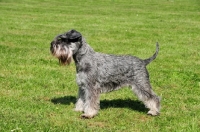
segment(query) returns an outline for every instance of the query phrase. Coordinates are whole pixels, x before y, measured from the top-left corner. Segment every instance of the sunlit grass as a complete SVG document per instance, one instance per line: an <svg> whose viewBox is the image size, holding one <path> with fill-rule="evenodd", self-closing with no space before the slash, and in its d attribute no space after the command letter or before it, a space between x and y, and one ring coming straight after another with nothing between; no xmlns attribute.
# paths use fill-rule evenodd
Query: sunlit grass
<svg viewBox="0 0 200 132"><path fill-rule="evenodd" d="M199 131L200 127L200 103L200 72L199 68L200 62L200 48L199 44L200 40L199 34L200 30L200 4L198 0L184 0L180 1L166 0L159 0L142 1L132 0L90 1L38 0L33 1L29 0L2 0L0 3L0 23L1 27L0 38L0 131L56 131L89 131L93 132L104 131L156 132L165 131L189 131L194 132ZM162 98L162 104L161 115L157 117L146 116L147 109L144 106L128 88L106 94L101 94L101 109L96 117L90 120L84 120L80 118L81 113L74 112L73 109L77 94L77 86L75 82L75 70L74 63L66 67L59 66L58 60L51 56L49 52L49 45L52 39L58 34L71 29L75 29L81 32L89 44L93 47L95 51L112 54L126 54L135 55L141 58L148 58L155 52L155 42L160 42L160 51L156 60L147 67L150 74L151 83L155 92Z"/></svg>

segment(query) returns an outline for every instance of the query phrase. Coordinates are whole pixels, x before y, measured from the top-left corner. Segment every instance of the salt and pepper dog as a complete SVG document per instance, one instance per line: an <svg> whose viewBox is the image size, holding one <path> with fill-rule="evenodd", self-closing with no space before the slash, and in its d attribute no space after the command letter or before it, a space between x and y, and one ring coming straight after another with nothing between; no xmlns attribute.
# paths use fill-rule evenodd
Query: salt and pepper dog
<svg viewBox="0 0 200 132"><path fill-rule="evenodd" d="M59 35L54 38L54 39L51 43L50 50L53 56L57 57L60 63L64 65L70 64L73 58L76 66L76 81L79 87L77 101L75 105L75 111L80 111L84 113L80 117L87 118L91 118L95 116L100 108L100 94L113 91L121 88L122 87L130 87L137 96L145 105L149 110L147 114L154 116L159 115L160 107L160 100L158 96L154 93L150 84L148 70L147 72L146 66L155 59L158 53L159 49L158 42L156 45L156 52L150 58L142 60L137 57L129 55L112 55L95 52L89 45L81 34L81 33L75 30L71 30L67 32Z"/></svg>

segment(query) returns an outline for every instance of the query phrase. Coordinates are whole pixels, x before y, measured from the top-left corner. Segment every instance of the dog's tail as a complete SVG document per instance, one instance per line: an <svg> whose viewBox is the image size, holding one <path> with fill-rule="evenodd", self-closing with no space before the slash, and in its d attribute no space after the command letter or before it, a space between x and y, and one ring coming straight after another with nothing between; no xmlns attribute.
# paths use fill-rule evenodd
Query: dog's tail
<svg viewBox="0 0 200 132"><path fill-rule="evenodd" d="M159 50L159 45L157 41L156 46L156 52L153 54L154 55L149 58L144 60L145 65L147 65L151 62L157 57Z"/></svg>

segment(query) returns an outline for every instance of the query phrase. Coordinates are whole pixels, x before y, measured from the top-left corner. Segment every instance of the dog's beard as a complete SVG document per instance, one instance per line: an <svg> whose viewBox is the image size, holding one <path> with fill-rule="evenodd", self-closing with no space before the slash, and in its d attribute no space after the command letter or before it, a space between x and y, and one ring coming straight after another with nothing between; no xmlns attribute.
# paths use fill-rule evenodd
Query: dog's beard
<svg viewBox="0 0 200 132"><path fill-rule="evenodd" d="M50 51L52 51L52 55L59 59L59 63L63 65L67 65L65 64L69 65L70 64L72 60L72 56L73 52L72 52L71 48L69 48L65 46L57 45L58 46L54 45L52 50Z"/></svg>

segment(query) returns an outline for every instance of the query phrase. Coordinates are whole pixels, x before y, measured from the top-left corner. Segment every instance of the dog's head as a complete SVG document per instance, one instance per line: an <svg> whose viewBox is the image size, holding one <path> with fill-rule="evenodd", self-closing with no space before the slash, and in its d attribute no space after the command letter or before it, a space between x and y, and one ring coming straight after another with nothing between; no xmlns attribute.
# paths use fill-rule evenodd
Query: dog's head
<svg viewBox="0 0 200 132"><path fill-rule="evenodd" d="M59 35L55 37L55 38L51 43L50 50L53 56L54 56L59 59L59 62L64 65L69 64L70 64L70 63L72 59L73 54L75 54L81 46L82 44L82 35L78 32L75 30L71 30L67 32Z"/></svg>

